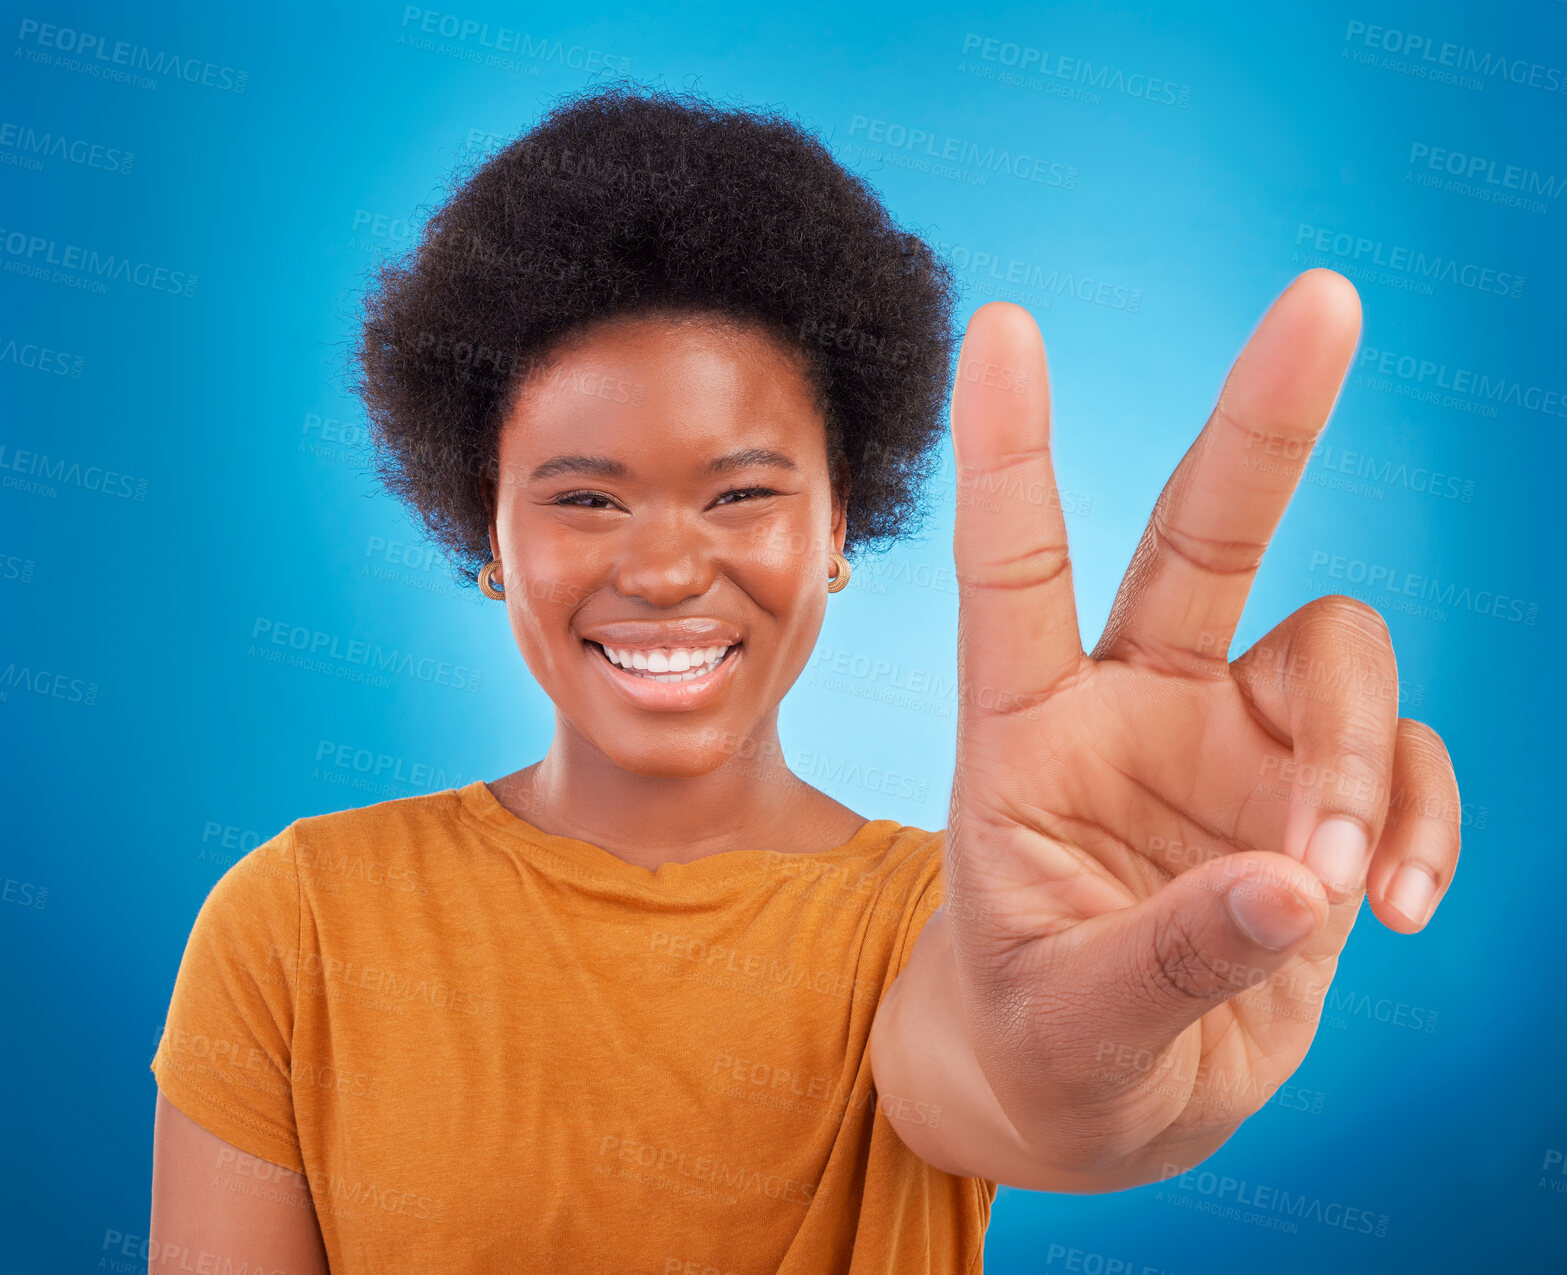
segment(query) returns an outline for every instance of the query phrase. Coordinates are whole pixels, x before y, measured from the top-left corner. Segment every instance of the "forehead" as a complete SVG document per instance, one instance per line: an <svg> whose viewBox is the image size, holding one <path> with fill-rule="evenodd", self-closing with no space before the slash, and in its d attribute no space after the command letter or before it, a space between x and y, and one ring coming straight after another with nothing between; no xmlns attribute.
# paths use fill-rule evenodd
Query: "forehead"
<svg viewBox="0 0 1567 1275"><path fill-rule="evenodd" d="M706 436L732 437L739 429L785 436L822 428L822 408L804 356L762 328L721 317L659 314L612 318L562 340L513 390L503 432L503 446L543 448L582 431L606 440L631 428L644 437L671 429L694 441Z"/></svg>

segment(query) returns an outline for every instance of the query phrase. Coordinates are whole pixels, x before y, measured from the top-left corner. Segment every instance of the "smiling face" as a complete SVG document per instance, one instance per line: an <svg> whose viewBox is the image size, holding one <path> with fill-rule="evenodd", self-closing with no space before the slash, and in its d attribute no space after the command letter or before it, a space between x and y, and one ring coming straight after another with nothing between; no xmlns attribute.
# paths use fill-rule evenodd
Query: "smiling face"
<svg viewBox="0 0 1567 1275"><path fill-rule="evenodd" d="M691 776L709 773L747 744L774 736L778 704L807 662L824 618L833 549L843 549L846 517L830 486L824 414L799 357L761 330L706 316L664 314L612 319L564 342L514 397L499 438L499 472L490 537L514 637L530 670L568 724L616 765L642 775ZM615 665L604 648L633 663L629 671Z"/></svg>

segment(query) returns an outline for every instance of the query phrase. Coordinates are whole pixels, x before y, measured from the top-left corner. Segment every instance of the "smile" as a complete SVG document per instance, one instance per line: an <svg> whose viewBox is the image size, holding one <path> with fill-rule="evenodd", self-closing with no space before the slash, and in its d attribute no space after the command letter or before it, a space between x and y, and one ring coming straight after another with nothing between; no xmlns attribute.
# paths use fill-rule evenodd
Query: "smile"
<svg viewBox="0 0 1567 1275"><path fill-rule="evenodd" d="M630 650L615 648L607 649L598 641L584 640L582 644L592 665L601 670L621 697L632 705L643 710L684 712L703 708L721 695L736 675L736 669L742 661L742 643L716 646ZM629 657L630 668L621 662Z"/></svg>
<svg viewBox="0 0 1567 1275"><path fill-rule="evenodd" d="M605 659L621 672L638 678L667 683L677 683L697 680L710 674L725 660L738 644L697 648L661 648L649 651L624 649L611 650L600 643L590 641L589 645L595 647Z"/></svg>

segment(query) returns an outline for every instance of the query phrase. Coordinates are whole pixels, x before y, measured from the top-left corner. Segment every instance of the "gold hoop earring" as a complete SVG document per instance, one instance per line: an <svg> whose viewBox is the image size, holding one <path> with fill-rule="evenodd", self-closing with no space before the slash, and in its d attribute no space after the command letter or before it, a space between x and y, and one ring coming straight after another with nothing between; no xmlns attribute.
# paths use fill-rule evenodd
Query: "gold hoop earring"
<svg viewBox="0 0 1567 1275"><path fill-rule="evenodd" d="M831 557L836 566L836 574L829 579L828 592L835 593L842 590L848 584L851 573L850 563L844 555L833 549Z"/></svg>
<svg viewBox="0 0 1567 1275"><path fill-rule="evenodd" d="M491 561L482 568L477 577L480 590L486 597L496 600L504 600L505 596L504 592L496 588L494 581L495 572L500 565L498 561Z"/></svg>

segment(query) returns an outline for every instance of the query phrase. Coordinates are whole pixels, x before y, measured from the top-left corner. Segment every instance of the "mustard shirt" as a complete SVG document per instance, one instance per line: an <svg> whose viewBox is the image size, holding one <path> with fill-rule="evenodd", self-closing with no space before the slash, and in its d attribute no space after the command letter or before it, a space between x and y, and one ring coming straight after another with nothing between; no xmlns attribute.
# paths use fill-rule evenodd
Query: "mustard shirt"
<svg viewBox="0 0 1567 1275"><path fill-rule="evenodd" d="M201 906L184 952L152 1072L177 1108L234 1147L307 1177L333 1275L403 1272L584 1271L670 1275L979 1273L996 1181L951 1175L927 1165L901 1142L878 1103L866 1049L875 1010L943 896L944 834L875 819L837 849L813 855L742 849L648 871L584 841L545 833L504 807L481 780L462 787L299 820L228 868ZM940 1122L940 1108L905 1108L899 1117Z"/></svg>

